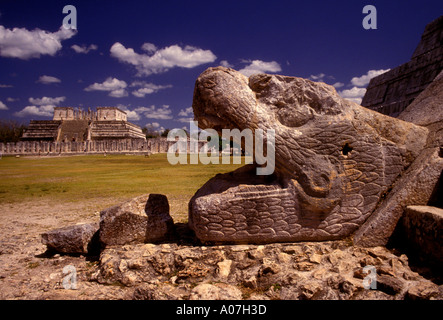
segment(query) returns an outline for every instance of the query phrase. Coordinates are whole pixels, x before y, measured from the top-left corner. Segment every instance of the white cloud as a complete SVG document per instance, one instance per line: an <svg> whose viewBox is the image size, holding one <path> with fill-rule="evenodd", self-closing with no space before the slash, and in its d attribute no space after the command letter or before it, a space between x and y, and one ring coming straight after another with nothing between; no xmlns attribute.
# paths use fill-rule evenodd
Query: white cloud
<svg viewBox="0 0 443 320"><path fill-rule="evenodd" d="M338 82L337 82L332 85L332 86L337 89L338 88L340 88L344 86L344 83Z"/></svg>
<svg viewBox="0 0 443 320"><path fill-rule="evenodd" d="M54 56L62 47L61 41L68 39L75 35L77 31L70 29L66 29L62 27L56 32L52 33L44 30L37 29L30 31L24 28L20 28L6 29L4 26L0 25L0 56L4 57L24 59L38 58L42 55L47 55Z"/></svg>
<svg viewBox="0 0 443 320"><path fill-rule="evenodd" d="M47 96L40 98L34 98L30 97L29 100L30 103L34 105L40 105L38 106L47 105L58 105L59 103L64 101L66 97L62 96L63 97L54 97L56 98L46 97Z"/></svg>
<svg viewBox="0 0 443 320"><path fill-rule="evenodd" d="M128 86L126 82L122 80L118 80L117 78L108 77L103 83L96 83L92 84L84 89L86 91L104 91L109 92L109 96L118 98L120 97L124 97L128 95L127 91L124 89Z"/></svg>
<svg viewBox="0 0 443 320"><path fill-rule="evenodd" d="M0 84L0 88L9 88L14 87L12 85Z"/></svg>
<svg viewBox="0 0 443 320"><path fill-rule="evenodd" d="M156 50L157 52L157 48L154 44L150 43L144 43L141 48L143 50L149 53L155 53Z"/></svg>
<svg viewBox="0 0 443 320"><path fill-rule="evenodd" d="M41 75L37 81L37 83L48 84L56 83L60 83L61 81L61 80L55 77L51 76L43 75L42 77Z"/></svg>
<svg viewBox="0 0 443 320"><path fill-rule="evenodd" d="M145 96L145 95L153 93L158 90L155 90L151 88L141 88L132 92L133 95L140 98L144 98Z"/></svg>
<svg viewBox="0 0 443 320"><path fill-rule="evenodd" d="M260 60L253 60L249 65L238 71L248 77L252 75L252 74L263 73L273 73L282 71L280 66L277 62L273 61L269 62L265 62Z"/></svg>
<svg viewBox="0 0 443 320"><path fill-rule="evenodd" d="M146 94L151 94L163 89L170 88L173 86L171 85L158 85L151 83L147 83L143 81L136 81L131 84L131 87L140 87L140 88L132 92L133 95L140 98L144 98Z"/></svg>
<svg viewBox="0 0 443 320"><path fill-rule="evenodd" d="M31 116L52 117L53 115L55 105L44 105L42 106L28 106L21 110L21 111L14 113L14 115L20 117Z"/></svg>
<svg viewBox="0 0 443 320"><path fill-rule="evenodd" d="M194 120L193 115L193 111L192 107L189 107L185 109L181 109L178 115L180 117L182 117L177 120L178 121L182 123L189 123L189 122Z"/></svg>
<svg viewBox="0 0 443 320"><path fill-rule="evenodd" d="M362 99L366 92L366 88L362 88L354 87L353 88L341 91L338 92L339 95L344 98L350 100L359 104L361 103Z"/></svg>
<svg viewBox="0 0 443 320"><path fill-rule="evenodd" d="M362 87L367 85L370 81L373 78L390 70L391 69L385 69L387 70L381 69L379 70L369 70L366 74L359 77L353 77L351 80L351 84L358 87Z"/></svg>
<svg viewBox="0 0 443 320"><path fill-rule="evenodd" d="M89 53L90 51L97 50L98 48L98 46L94 44L92 44L88 46L84 45L80 46L75 44L76 45L72 45L71 47L76 53L85 54Z"/></svg>
<svg viewBox="0 0 443 320"><path fill-rule="evenodd" d="M121 88L121 89L112 90L109 94L110 98L111 97L119 98L128 96L128 92L125 89Z"/></svg>
<svg viewBox="0 0 443 320"><path fill-rule="evenodd" d="M181 123L188 123L195 120L194 119L193 117L186 117L184 118L179 118L177 121Z"/></svg>
<svg viewBox="0 0 443 320"><path fill-rule="evenodd" d="M8 102L14 102L20 100L17 98L8 97L6 100Z"/></svg>
<svg viewBox="0 0 443 320"><path fill-rule="evenodd" d="M134 110L130 110L127 105L118 104L117 107L122 110L126 112L127 118L128 120L137 121L141 119L140 112L138 112Z"/></svg>
<svg viewBox="0 0 443 320"><path fill-rule="evenodd" d="M190 115L193 114L193 110L192 107L189 107L185 109L181 109L178 115L181 116L185 116L185 117Z"/></svg>
<svg viewBox="0 0 443 320"><path fill-rule="evenodd" d="M149 107L139 107L133 110L139 114L143 114L145 118L154 119L165 120L172 119L172 111L170 110L168 105L163 105L162 107L158 107L158 108L153 105Z"/></svg>
<svg viewBox="0 0 443 320"><path fill-rule="evenodd" d="M146 126L148 128L153 128L155 129L160 127L160 124L158 122L154 122L152 123L147 123Z"/></svg>
<svg viewBox="0 0 443 320"><path fill-rule="evenodd" d="M317 75L310 75L309 79L316 81L323 81L323 80L326 75L323 73L321 73Z"/></svg>
<svg viewBox="0 0 443 320"><path fill-rule="evenodd" d="M119 108L125 111L129 120L137 121L144 117L150 119L154 119L165 120L172 119L172 111L170 110L168 105L164 105L161 107L157 107L154 105L147 107L140 106L130 111L126 106L118 105Z"/></svg>
<svg viewBox="0 0 443 320"><path fill-rule="evenodd" d="M127 87L127 83L126 82L122 80L118 80L117 78L108 77L103 83L95 83L85 88L85 91L111 91L119 89L125 88Z"/></svg>
<svg viewBox="0 0 443 320"><path fill-rule="evenodd" d="M205 50L189 46L182 48L178 45L174 45L161 49L157 49L154 44L145 43L142 47L143 50L148 52L148 54L141 54L137 53L131 48L125 48L121 43L117 42L110 48L111 56L119 60L119 61L133 65L137 70L139 75L143 75L147 76L154 74L163 73L174 67L192 68L199 65L212 62L216 60L216 56L209 50Z"/></svg>
<svg viewBox="0 0 443 320"><path fill-rule="evenodd" d="M129 105L118 104L115 106L121 110L125 111L127 116L127 119L131 121L136 121L140 120L140 115L136 112L132 110L129 110Z"/></svg>
<svg viewBox="0 0 443 320"><path fill-rule="evenodd" d="M135 111L125 110L125 111L127 115L127 119L132 121L136 121L140 120L140 115Z"/></svg>
<svg viewBox="0 0 443 320"><path fill-rule="evenodd" d="M27 106L19 112L14 113L14 115L19 117L32 116L52 117L55 106L59 104L65 100L65 96L61 97L57 97L53 98L49 97L35 98L30 97L29 102L33 105Z"/></svg>
<svg viewBox="0 0 443 320"><path fill-rule="evenodd" d="M0 110L8 110L8 108L1 100L0 103Z"/></svg>
<svg viewBox="0 0 443 320"><path fill-rule="evenodd" d="M233 68L233 64L232 66L227 60L222 60L221 62L220 60L220 65L227 68Z"/></svg>
<svg viewBox="0 0 443 320"><path fill-rule="evenodd" d="M148 129L148 132L153 133L162 134L165 130L166 129L157 122L151 122L153 123L148 123L144 126Z"/></svg>

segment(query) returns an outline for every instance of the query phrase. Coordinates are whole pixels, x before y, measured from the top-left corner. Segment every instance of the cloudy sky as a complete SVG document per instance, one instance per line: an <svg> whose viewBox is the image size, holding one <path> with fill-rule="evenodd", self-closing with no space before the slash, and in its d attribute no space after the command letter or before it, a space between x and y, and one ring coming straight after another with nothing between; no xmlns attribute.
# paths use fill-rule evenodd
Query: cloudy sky
<svg viewBox="0 0 443 320"><path fill-rule="evenodd" d="M54 106L88 107L117 106L126 111L131 122L157 130L164 128L182 128L193 116L191 107L194 83L199 74L209 67L221 65L231 67L247 75L259 72L273 73L302 77L334 85L341 96L360 102L370 79L409 60L427 23L443 14L443 2L430 0L414 1L296 1L225 0L221 1L113 1L42 1L0 0L0 119L11 119L21 122L51 119ZM377 29L367 30L363 28L363 7L371 3L377 10ZM69 4L75 6L77 30L63 28L63 21L72 11L63 13L64 6ZM65 20L72 25L73 20Z"/></svg>

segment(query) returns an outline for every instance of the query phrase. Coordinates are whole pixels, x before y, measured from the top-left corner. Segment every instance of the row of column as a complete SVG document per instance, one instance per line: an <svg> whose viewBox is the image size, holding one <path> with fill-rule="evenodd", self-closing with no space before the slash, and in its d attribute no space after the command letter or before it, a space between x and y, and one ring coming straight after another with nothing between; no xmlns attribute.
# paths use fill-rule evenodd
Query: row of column
<svg viewBox="0 0 443 320"><path fill-rule="evenodd" d="M102 140L78 142L73 141L69 142L32 141L23 141L15 143L0 143L0 153L3 155L41 155L50 154L73 153L100 153L104 152L113 153L129 152L152 153L166 153L171 145L175 143L174 141L169 141L165 138L155 138L146 140L140 139L106 140ZM206 142L198 141L198 150L205 151L207 150ZM188 144L188 152L196 152L195 148L192 144Z"/></svg>

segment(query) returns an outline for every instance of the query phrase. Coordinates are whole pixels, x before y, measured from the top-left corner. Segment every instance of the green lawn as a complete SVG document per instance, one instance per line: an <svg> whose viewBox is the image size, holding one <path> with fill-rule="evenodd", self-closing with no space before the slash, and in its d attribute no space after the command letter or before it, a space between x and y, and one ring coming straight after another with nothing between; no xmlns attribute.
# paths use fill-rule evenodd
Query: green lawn
<svg viewBox="0 0 443 320"><path fill-rule="evenodd" d="M194 193L209 179L218 173L223 173L232 171L243 165L224 165L182 164L172 165L168 163L166 154L156 154L149 157L125 155L100 155L38 158L27 158L3 157L0 161L0 204L11 203L43 198L64 202L87 201L93 203L94 199L113 198L119 201L147 193L161 193L167 195L170 203L176 207L171 211L179 215L181 220L187 215L187 203Z"/></svg>

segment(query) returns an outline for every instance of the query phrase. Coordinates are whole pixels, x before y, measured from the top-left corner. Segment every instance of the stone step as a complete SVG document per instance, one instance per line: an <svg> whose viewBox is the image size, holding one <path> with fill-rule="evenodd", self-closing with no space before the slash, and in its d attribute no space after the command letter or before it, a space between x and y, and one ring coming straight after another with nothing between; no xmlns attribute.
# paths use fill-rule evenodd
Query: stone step
<svg viewBox="0 0 443 320"><path fill-rule="evenodd" d="M443 209L430 206L408 206L405 211L402 221L402 226L404 239L407 243L408 248L418 255L421 260L428 261L440 266L443 267Z"/></svg>

